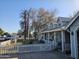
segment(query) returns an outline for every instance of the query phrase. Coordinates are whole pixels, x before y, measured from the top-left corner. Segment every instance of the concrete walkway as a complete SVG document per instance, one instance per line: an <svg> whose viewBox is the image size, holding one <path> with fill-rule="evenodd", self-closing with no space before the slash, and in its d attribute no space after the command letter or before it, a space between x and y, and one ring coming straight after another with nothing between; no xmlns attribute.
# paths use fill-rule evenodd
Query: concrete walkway
<svg viewBox="0 0 79 59"><path fill-rule="evenodd" d="M9 56L13 57L17 57L19 59L70 59L72 58L68 57L61 53L55 52L37 52L35 53L27 53L15 54L10 54ZM2 58L5 59L7 58Z"/></svg>

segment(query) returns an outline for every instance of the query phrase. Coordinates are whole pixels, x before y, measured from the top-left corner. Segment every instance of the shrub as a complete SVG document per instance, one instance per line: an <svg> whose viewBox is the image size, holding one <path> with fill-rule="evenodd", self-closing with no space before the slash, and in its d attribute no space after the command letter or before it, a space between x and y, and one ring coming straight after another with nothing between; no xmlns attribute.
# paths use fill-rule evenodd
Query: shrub
<svg viewBox="0 0 79 59"><path fill-rule="evenodd" d="M46 43L42 40L40 40L39 43Z"/></svg>

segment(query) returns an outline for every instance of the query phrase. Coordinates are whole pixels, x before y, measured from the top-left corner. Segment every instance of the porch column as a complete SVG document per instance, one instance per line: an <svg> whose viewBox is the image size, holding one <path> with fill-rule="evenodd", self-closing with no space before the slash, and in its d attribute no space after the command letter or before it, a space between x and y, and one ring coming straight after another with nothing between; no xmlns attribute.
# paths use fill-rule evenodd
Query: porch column
<svg viewBox="0 0 79 59"><path fill-rule="evenodd" d="M54 32L54 45L56 48L56 32Z"/></svg>
<svg viewBox="0 0 79 59"><path fill-rule="evenodd" d="M48 33L48 44L49 42L50 36L48 31Z"/></svg>
<svg viewBox="0 0 79 59"><path fill-rule="evenodd" d="M43 35L43 39L45 42L46 39L45 32Z"/></svg>
<svg viewBox="0 0 79 59"><path fill-rule="evenodd" d="M62 45L62 52L64 52L65 48L65 32L63 31L61 31L61 35Z"/></svg>
<svg viewBox="0 0 79 59"><path fill-rule="evenodd" d="M72 34L70 35L71 45L71 56L77 59L78 58L78 54L76 53L78 53L77 46L77 32L75 31L73 31L73 36Z"/></svg>
<svg viewBox="0 0 79 59"><path fill-rule="evenodd" d="M46 40L46 33L44 33L44 40Z"/></svg>
<svg viewBox="0 0 79 59"><path fill-rule="evenodd" d="M43 40L45 40L45 34L43 32Z"/></svg>

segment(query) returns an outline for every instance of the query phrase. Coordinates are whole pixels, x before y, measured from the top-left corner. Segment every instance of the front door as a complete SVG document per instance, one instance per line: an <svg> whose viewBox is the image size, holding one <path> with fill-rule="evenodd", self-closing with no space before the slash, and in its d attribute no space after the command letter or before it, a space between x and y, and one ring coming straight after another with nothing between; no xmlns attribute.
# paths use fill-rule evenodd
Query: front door
<svg viewBox="0 0 79 59"><path fill-rule="evenodd" d="M79 59L79 29L77 32L77 39L78 51L78 59Z"/></svg>

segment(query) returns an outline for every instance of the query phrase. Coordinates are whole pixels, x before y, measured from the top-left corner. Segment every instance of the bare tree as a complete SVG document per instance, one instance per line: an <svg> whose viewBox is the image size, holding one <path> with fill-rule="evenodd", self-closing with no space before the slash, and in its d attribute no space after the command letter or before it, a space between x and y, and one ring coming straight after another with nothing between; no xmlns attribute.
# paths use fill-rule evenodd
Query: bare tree
<svg viewBox="0 0 79 59"><path fill-rule="evenodd" d="M32 22L32 26L34 29L36 33L37 31L38 35L36 36L39 36L40 32L41 28L42 30L43 23L45 25L51 22L55 22L56 21L55 18L55 11L49 11L43 8L40 8L35 14L37 15L35 16L33 21ZM44 27L43 26L43 28L44 28Z"/></svg>
<svg viewBox="0 0 79 59"><path fill-rule="evenodd" d="M49 11L43 8L41 8L38 10L31 8L30 9L26 9L21 12L21 17L22 19L20 24L23 31L23 32L24 37L25 41L27 36L29 37L29 29L30 25L32 28L30 28L32 31L37 32L38 37L39 35L41 27L42 29L42 24L46 25L47 24L51 22L55 22L55 11ZM31 22L32 22L32 24L28 24ZM27 34L28 34L28 35L27 35Z"/></svg>
<svg viewBox="0 0 79 59"><path fill-rule="evenodd" d="M55 21L54 17L55 19L55 12L57 12L53 10L53 11L46 10L42 8L40 8L38 12L39 17L40 15L40 20L43 20L41 21L46 20L44 22L48 23L49 22L54 22Z"/></svg>

